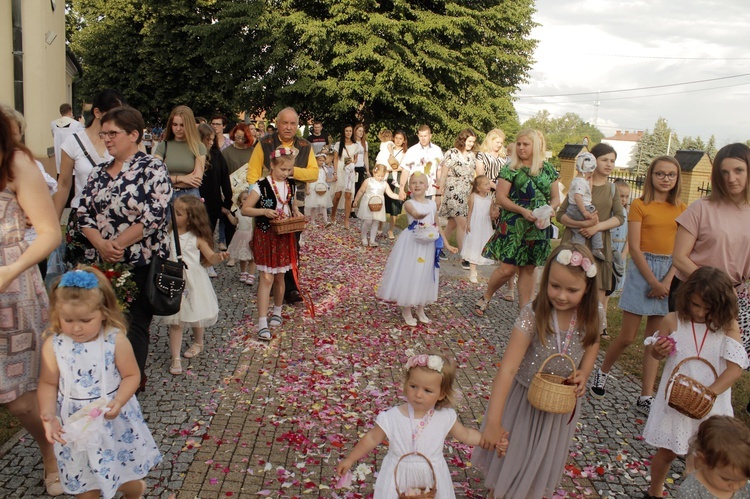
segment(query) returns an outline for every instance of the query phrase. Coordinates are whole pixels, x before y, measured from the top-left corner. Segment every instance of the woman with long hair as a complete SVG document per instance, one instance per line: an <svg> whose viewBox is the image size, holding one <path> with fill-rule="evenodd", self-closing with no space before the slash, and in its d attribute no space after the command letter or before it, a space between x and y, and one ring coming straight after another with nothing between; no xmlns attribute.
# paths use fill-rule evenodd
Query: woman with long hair
<svg viewBox="0 0 750 499"><path fill-rule="evenodd" d="M492 190L496 190L496 182L501 169L507 162L507 153L504 144L506 137L504 132L500 129L495 128L488 132L479 148L479 150L476 155L476 176L483 175L488 177L491 183Z"/></svg>
<svg viewBox="0 0 750 499"><path fill-rule="evenodd" d="M391 185L394 193L400 193L400 177L402 170L401 163L408 149L406 134L403 130L397 130L393 136L393 156L399 165L387 165L391 168L387 180ZM396 226L396 219L401 214L404 202L400 200L396 200L386 196L385 199L385 207L389 220L389 226L387 236L390 241L395 239L394 229Z"/></svg>
<svg viewBox="0 0 750 499"><path fill-rule="evenodd" d="M164 140L159 144L154 152L154 157L160 159L166 164L174 190L174 197L185 195L193 195L200 198L199 188L202 183L207 151L205 146L201 141L197 130L195 117L192 110L188 106L180 105L172 110L167 122Z"/></svg>
<svg viewBox="0 0 750 499"><path fill-rule="evenodd" d="M334 225L336 222L338 206L342 193L344 193L345 206L344 219L344 227L349 229L349 216L351 212L353 198L355 191L356 178L355 167L358 158L362 151L361 145L353 140L353 125L345 125L342 130L341 137L339 141L333 145L334 155L334 163L336 183L334 187L333 203L331 216Z"/></svg>
<svg viewBox="0 0 750 499"><path fill-rule="evenodd" d="M474 314L482 317L494 293L515 275L516 271L520 269L518 283L520 308L531 300L534 284L533 272L536 267L544 265L551 251L551 227L540 229L536 224L538 220L533 214L534 210L546 205L556 210L560 203L557 172L552 164L544 161L544 138L540 131L525 129L518 133L511 162L501 170L496 189L496 202L503 209L499 225L491 239L485 245L483 256L500 262L500 266L493 271L486 291L475 304Z"/></svg>
<svg viewBox="0 0 750 499"><path fill-rule="evenodd" d="M356 123L353 128L353 140L362 147L362 153L357 158L355 162L355 172L356 176L355 185L355 193L359 192L361 186L365 179L370 176L369 160L368 155L369 151L367 142L365 138L366 133L364 125L361 123ZM356 217L353 211L351 216Z"/></svg>

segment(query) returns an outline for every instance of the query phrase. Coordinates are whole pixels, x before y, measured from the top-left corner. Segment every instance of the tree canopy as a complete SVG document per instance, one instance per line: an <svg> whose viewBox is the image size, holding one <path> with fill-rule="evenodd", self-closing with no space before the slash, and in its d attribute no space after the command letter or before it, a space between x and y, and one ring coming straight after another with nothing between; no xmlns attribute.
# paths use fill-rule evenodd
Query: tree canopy
<svg viewBox="0 0 750 499"><path fill-rule="evenodd" d="M602 132L593 125L585 121L578 115L574 113L567 113L557 118L553 117L549 111L542 110L524 122L522 128L532 128L540 131L544 134L547 144L547 150L552 152L552 162L556 164L559 162L557 155L566 144L580 144L586 136L589 140L589 148L600 142L604 136Z"/></svg>
<svg viewBox="0 0 750 499"><path fill-rule="evenodd" d="M440 140L450 144L459 130L470 125L482 133L499 126L512 135L519 127L510 95L527 79L536 42L530 38L534 0L167 0L159 2L138 0L68 0L72 47L85 70L81 91L88 96L105 87L117 88L150 119L164 117L176 104L188 104L200 115L219 109L226 112L274 113L284 106L293 106L306 118L322 119L330 131L352 121L364 121L373 129L381 127L415 129L421 122L430 124Z"/></svg>

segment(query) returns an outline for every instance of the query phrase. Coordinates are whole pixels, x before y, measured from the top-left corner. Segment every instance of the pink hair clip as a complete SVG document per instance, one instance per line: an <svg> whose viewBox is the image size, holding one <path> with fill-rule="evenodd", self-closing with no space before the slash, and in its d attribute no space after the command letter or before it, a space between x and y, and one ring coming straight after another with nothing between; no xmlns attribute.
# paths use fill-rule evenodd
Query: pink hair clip
<svg viewBox="0 0 750 499"><path fill-rule="evenodd" d="M410 357L407 361L406 366L408 370L414 367L425 367L441 373L444 365L443 359L437 355L432 355L423 354Z"/></svg>
<svg viewBox="0 0 750 499"><path fill-rule="evenodd" d="M561 264L568 266L580 266L584 271L587 277L592 278L596 276L597 272L597 267L587 258L583 256L580 252L564 249L557 254L556 261Z"/></svg>

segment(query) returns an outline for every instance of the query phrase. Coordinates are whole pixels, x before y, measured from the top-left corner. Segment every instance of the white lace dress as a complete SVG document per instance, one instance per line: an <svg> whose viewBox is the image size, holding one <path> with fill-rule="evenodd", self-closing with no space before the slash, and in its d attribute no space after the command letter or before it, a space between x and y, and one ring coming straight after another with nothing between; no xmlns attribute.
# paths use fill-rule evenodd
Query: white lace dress
<svg viewBox="0 0 750 499"><path fill-rule="evenodd" d="M394 407L376 416L376 424L386 433L389 444L388 452L383 460L374 489L374 497L380 499L398 499L394 477L394 471L399 460L403 455L413 452L411 420L407 414L402 413L400 407ZM451 475L443 453L446 436L457 420L457 414L452 408L436 409L434 414L417 439L416 450L428 458L434 468L437 487L436 499L448 499L455 498ZM403 492L409 487L429 486L432 482L432 474L428 465L424 459L418 456L408 456L398 466L398 479L399 489ZM421 420L414 420L415 426Z"/></svg>
<svg viewBox="0 0 750 499"><path fill-rule="evenodd" d="M693 329L690 322L678 320L677 330L672 335L676 342L677 351L667 358L658 390L653 402L643 433L646 442L658 448L667 448L679 455L686 455L689 449L689 440L696 432L701 422L713 415L724 415L733 416L730 389L718 395L710 412L703 420L692 419L669 407L665 395L667 385L674 369L681 360L698 355L693 334ZM695 323L695 334L698 346L703 345L700 351L700 357L711 363L719 376L727 368L727 361L731 361L744 369L748 367L748 357L741 343L728 337L721 331L706 334L706 325ZM690 360L681 366L678 372L689 376L707 386L714 382L714 376L709 367L702 362L695 360ZM705 343L702 342L705 334Z"/></svg>

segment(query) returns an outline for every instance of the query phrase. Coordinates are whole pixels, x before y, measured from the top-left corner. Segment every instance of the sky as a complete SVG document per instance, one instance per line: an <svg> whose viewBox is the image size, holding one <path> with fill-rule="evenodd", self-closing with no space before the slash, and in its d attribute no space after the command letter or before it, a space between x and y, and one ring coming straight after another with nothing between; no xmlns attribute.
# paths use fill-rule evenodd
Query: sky
<svg viewBox="0 0 750 499"><path fill-rule="evenodd" d="M528 83L521 85L515 104L521 123L545 108L556 117L572 111L596 126L608 137L618 131L651 130L659 117L665 118L681 140L685 136L699 136L705 141L713 134L719 147L728 143L750 139L750 3L745 0L536 0L535 22L539 24L531 33L538 42ZM682 83L723 78L719 80L626 92L611 91ZM594 92L586 95L558 97L532 97L533 96Z"/></svg>

